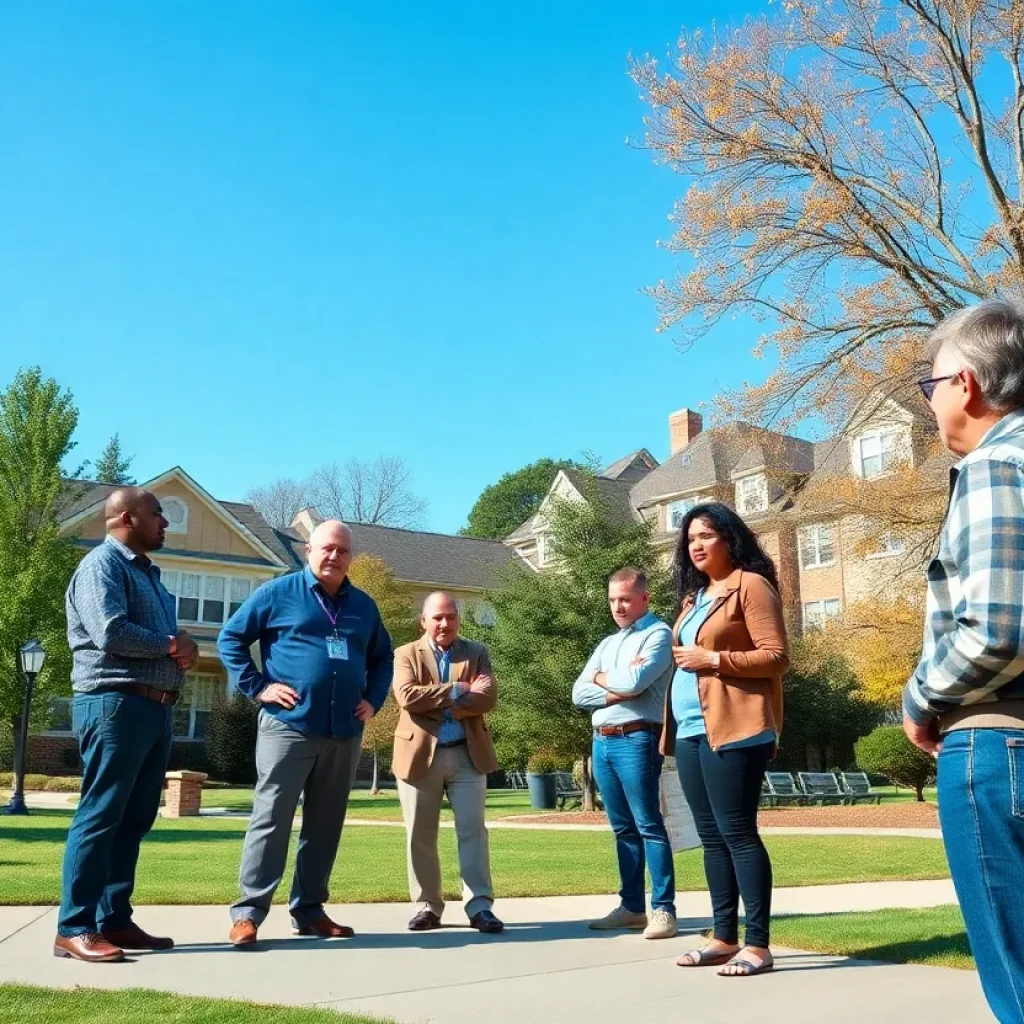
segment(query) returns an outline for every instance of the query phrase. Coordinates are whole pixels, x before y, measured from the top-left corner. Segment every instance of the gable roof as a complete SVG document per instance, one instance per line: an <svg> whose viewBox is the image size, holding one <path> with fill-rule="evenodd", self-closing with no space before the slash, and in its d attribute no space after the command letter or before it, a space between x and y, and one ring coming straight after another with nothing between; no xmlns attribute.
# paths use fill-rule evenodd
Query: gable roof
<svg viewBox="0 0 1024 1024"><path fill-rule="evenodd" d="M645 447L625 456L613 463L601 472L600 477L612 480L625 480L632 484L660 465L657 461Z"/></svg>
<svg viewBox="0 0 1024 1024"><path fill-rule="evenodd" d="M238 518L229 506L235 504L219 502L215 499L180 467L176 466L139 486L152 490L175 478L180 480L228 526L238 532L257 553L264 556L270 565L281 567L293 567L293 560L272 537L266 537L265 532L259 529L259 524L267 525L257 513L258 522L256 530ZM107 484L93 484L85 489L85 493L79 493L78 486L93 483L88 481L68 480L66 489L69 505L58 513L62 528L68 528L90 517L100 510L106 499L118 486ZM249 509L254 512L251 506L236 506L241 509Z"/></svg>
<svg viewBox="0 0 1024 1024"><path fill-rule="evenodd" d="M731 485L736 476L762 469L770 472L800 474L811 473L815 464L815 448L814 443L740 422L713 428L699 434L687 445L633 486L630 495L632 503L639 510L670 495L723 485Z"/></svg>
<svg viewBox="0 0 1024 1024"><path fill-rule="evenodd" d="M498 584L500 571L511 562L518 559L516 553L498 541L359 523L349 523L355 552L375 555L388 564L400 582L481 590L491 589ZM291 528L275 531L280 541L288 543L297 566L305 565L305 539Z"/></svg>

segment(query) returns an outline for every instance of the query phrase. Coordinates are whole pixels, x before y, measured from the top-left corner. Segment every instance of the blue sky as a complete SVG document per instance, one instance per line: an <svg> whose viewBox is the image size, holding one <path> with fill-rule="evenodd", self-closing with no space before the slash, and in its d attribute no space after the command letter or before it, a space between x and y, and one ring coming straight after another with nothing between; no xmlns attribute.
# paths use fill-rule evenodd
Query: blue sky
<svg viewBox="0 0 1024 1024"><path fill-rule="evenodd" d="M730 322L688 353L655 331L656 310L641 288L674 271L674 259L656 246L683 181L624 140L642 134L643 106L625 71L628 52L665 54L681 30L763 9L757 2L445 2L106 2L8 5L0 10L0 384L20 366L38 363L73 391L81 412L76 456L95 458L110 434L119 431L141 480L179 463L218 498L239 500L250 486L352 456L401 453L430 506L429 528L456 531L482 487L529 460L595 451L606 463L641 445L667 456L667 413L766 372L750 355L756 332L748 323Z"/></svg>

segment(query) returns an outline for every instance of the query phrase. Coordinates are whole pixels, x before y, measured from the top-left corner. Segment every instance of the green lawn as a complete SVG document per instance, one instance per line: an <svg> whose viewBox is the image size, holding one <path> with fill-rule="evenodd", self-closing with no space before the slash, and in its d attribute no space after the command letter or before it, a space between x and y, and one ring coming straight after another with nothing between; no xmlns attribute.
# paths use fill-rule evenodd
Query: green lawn
<svg viewBox="0 0 1024 1024"><path fill-rule="evenodd" d="M353 818L401 821L402 814L396 790L385 790L373 796L368 790L358 789L350 793L348 814ZM521 790L489 790L487 796L487 817L492 818L541 813L531 809L528 792ZM223 808L234 811L250 811L252 806L253 790L244 788L216 788L203 789L203 806L209 808ZM442 809L442 820L452 820L450 809L445 802Z"/></svg>
<svg viewBox="0 0 1024 1024"><path fill-rule="evenodd" d="M383 1024L383 1018L372 1018L324 1010L253 1004L239 1001L180 996L143 989L127 989L114 992L80 988L64 990L0 984L0 1003L3 1007L3 1024L149 1024L158 1018L162 1024L375 1024Z"/></svg>
<svg viewBox="0 0 1024 1024"><path fill-rule="evenodd" d="M906 909L827 915L781 917L772 920L772 944L864 959L966 969L976 968L968 944L961 912L955 905L924 909Z"/></svg>
<svg viewBox="0 0 1024 1024"><path fill-rule="evenodd" d="M143 844L135 896L138 903L223 904L234 900L245 823L244 819L161 819ZM543 831L491 830L492 869L497 890L505 897L613 893L618 889L613 835L604 831ZM771 836L766 841L773 857L776 885L787 886L861 881L941 878L949 876L942 845L934 840L859 836ZM62 848L71 812L55 812L19 818L0 818L0 864L4 879L0 900L4 904L45 904L58 902ZM332 880L334 899L347 902L406 901L405 830L391 827L353 826L345 831ZM682 890L705 889L701 853L691 851L677 856L678 887ZM440 836L442 863L449 897L459 898L454 829L442 829ZM277 895L283 903L289 886L285 883Z"/></svg>

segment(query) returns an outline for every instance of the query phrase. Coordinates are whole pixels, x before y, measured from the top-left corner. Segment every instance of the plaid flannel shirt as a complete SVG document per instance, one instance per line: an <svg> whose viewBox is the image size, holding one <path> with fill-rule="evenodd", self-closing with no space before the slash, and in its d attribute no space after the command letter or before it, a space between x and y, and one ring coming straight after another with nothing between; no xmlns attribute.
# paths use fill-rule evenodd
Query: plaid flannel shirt
<svg viewBox="0 0 1024 1024"><path fill-rule="evenodd" d="M928 591L924 644L921 659L903 694L904 712L916 723L925 724L953 708L1010 698L1024 698L1024 412L1024 408L1008 414L987 433L978 448L952 469L950 502L937 554L927 569Z"/></svg>

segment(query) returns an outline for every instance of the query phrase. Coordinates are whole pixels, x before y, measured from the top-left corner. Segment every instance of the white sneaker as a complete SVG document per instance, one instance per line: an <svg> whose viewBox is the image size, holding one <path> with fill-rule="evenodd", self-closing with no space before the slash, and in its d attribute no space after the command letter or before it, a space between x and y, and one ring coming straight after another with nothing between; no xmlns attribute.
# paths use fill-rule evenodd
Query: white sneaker
<svg viewBox="0 0 1024 1024"><path fill-rule="evenodd" d="M649 939L664 939L676 937L678 931L676 918L666 910L658 908L652 911L650 922L644 932L644 938Z"/></svg>
<svg viewBox="0 0 1024 1024"><path fill-rule="evenodd" d="M590 922L589 927L592 930L645 929L648 923L647 913L636 913L628 911L624 906L620 905L603 918Z"/></svg>

